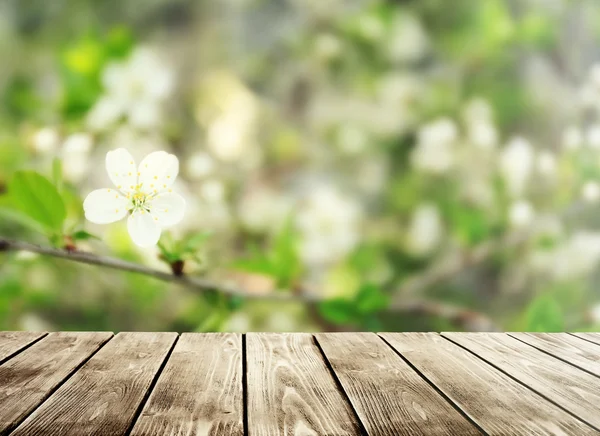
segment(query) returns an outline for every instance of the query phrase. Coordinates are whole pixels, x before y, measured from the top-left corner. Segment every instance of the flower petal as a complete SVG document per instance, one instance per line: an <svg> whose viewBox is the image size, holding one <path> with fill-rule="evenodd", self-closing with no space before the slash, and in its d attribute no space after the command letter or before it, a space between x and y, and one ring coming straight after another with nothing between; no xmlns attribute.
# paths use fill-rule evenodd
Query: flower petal
<svg viewBox="0 0 600 436"><path fill-rule="evenodd" d="M136 169L135 161L129 152L124 147L108 152L106 156L106 169L111 180L117 188L125 192L134 190L138 180Z"/></svg>
<svg viewBox="0 0 600 436"><path fill-rule="evenodd" d="M163 151L159 151L148 154L141 162L138 170L140 174L139 181L142 185L141 189L147 193L156 193L167 190L171 186L178 174L179 168L179 162L176 156Z"/></svg>
<svg viewBox="0 0 600 436"><path fill-rule="evenodd" d="M134 243L139 246L145 248L156 245L161 236L161 230L154 219L151 214L143 211L135 211L128 219L128 231Z"/></svg>
<svg viewBox="0 0 600 436"><path fill-rule="evenodd" d="M180 222L184 216L186 204L185 200L181 195L174 193L164 193L159 195L154 199L152 201L151 206L151 213L156 220L156 223L162 228L170 227Z"/></svg>
<svg viewBox="0 0 600 436"><path fill-rule="evenodd" d="M106 224L114 222L124 218L127 213L128 200L117 190L113 189L100 189L91 192L84 201L83 206L86 218L90 221L97 224Z"/></svg>

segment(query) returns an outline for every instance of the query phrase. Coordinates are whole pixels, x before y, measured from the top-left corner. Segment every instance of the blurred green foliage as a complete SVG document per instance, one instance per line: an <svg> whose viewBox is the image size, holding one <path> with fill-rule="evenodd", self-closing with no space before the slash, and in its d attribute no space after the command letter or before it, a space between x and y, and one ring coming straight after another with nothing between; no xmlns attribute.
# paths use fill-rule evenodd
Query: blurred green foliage
<svg viewBox="0 0 600 436"><path fill-rule="evenodd" d="M434 302L485 314L501 329L540 331L591 330L600 327L600 297L597 292L600 233L597 223L600 192L600 67L594 67L600 35L600 5L593 1L457 0L383 1L262 0L110 2L5 2L0 4L0 58L11 60L0 73L0 236L111 256L178 274L196 274L220 283L234 283L247 291L247 298L223 296L217 288L203 294L151 278L22 253L0 253L0 329L217 331L350 329L365 330L427 330L480 328L467 317L458 324L443 313L393 311L393 301ZM179 189L189 205L184 223L163 235L156 249L140 250L131 243L124 222L98 227L86 222L81 204L90 191L109 185L103 164L107 150L126 147L138 160L152 150L166 150L180 157ZM318 305L251 298L268 292L309 293Z"/></svg>

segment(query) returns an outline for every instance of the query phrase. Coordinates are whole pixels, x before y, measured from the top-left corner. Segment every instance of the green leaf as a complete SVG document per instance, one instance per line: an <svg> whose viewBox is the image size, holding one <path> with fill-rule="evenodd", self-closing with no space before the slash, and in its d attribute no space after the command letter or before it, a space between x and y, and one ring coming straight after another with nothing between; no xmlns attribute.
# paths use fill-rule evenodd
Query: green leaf
<svg viewBox="0 0 600 436"><path fill-rule="evenodd" d="M75 232L70 236L75 240L85 240L94 239L99 240L101 239L97 236L92 234L84 230L80 230Z"/></svg>
<svg viewBox="0 0 600 436"><path fill-rule="evenodd" d="M535 332L561 332L565 330L564 319L562 310L559 304L551 296L543 295L534 300L530 305L526 314L526 331Z"/></svg>
<svg viewBox="0 0 600 436"><path fill-rule="evenodd" d="M209 232L203 232L201 233L197 233L192 236L188 238L184 239L185 245L181 251L191 253L196 252L206 241L212 234Z"/></svg>
<svg viewBox="0 0 600 436"><path fill-rule="evenodd" d="M66 217L66 211L63 199L53 184L43 176L33 171L20 171L15 173L8 186L8 191L14 205L18 209L50 231L55 232L61 232L64 221Z"/></svg>
<svg viewBox="0 0 600 436"><path fill-rule="evenodd" d="M356 316L353 302L345 299L336 298L322 302L319 306L319 312L328 321L338 324L344 324L356 320Z"/></svg>
<svg viewBox="0 0 600 436"><path fill-rule="evenodd" d="M63 173L62 162L59 158L54 158L52 164L52 180L54 184L57 188L58 190L62 190L63 177Z"/></svg>
<svg viewBox="0 0 600 436"><path fill-rule="evenodd" d="M389 303L389 299L388 295L384 294L379 287L371 284L365 284L360 289L357 295L356 304L359 313L364 314L371 314L387 307Z"/></svg>
<svg viewBox="0 0 600 436"><path fill-rule="evenodd" d="M13 221L36 232L41 233L45 233L45 229L37 222L19 210L15 207L10 196L8 195L2 195L0 198L0 218L8 220Z"/></svg>
<svg viewBox="0 0 600 436"><path fill-rule="evenodd" d="M296 252L296 236L293 225L292 219L288 219L280 231L275 238L272 251L269 256L277 279L279 287L288 287L300 273L301 268L301 264Z"/></svg>

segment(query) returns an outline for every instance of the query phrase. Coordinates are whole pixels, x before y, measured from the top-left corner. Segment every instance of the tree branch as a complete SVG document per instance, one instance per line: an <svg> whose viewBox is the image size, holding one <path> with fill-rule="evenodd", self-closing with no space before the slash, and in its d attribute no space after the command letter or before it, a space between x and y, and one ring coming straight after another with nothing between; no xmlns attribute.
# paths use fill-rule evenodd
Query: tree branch
<svg viewBox="0 0 600 436"><path fill-rule="evenodd" d="M0 252L19 251L29 252L85 264L96 265L108 268L140 274L166 282L175 283L199 292L217 291L227 296L234 297L240 297L247 300L262 300L288 302L299 302L310 305L313 309L324 300L314 293L306 292L285 292L251 293L233 284L219 283L203 278L187 276L178 276L171 273L151 268L138 264L110 257L96 255L92 253L77 251L70 251L37 245L26 242L0 239ZM410 313L441 317L467 330L492 331L498 330L497 326L485 315L456 306L430 301L417 300L407 295L405 299L397 299L384 311L391 313ZM431 282L431 278L422 277L420 282L426 285ZM439 279L439 274L433 274L434 283ZM414 279L411 283L411 290L418 281Z"/></svg>

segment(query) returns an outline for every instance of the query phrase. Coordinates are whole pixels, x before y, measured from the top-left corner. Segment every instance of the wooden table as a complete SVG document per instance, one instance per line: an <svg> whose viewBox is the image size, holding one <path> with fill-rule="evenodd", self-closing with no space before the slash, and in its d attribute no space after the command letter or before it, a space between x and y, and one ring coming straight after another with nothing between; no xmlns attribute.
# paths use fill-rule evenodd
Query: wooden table
<svg viewBox="0 0 600 436"><path fill-rule="evenodd" d="M483 434L506 435L562 434L577 435L600 434L600 334L450 333L386 333L282 334L264 333L234 334L118 333L93 332L87 333L59 332L54 333L0 332L0 434L20 435L284 435L460 435Z"/></svg>

